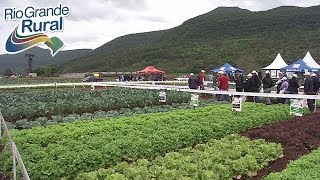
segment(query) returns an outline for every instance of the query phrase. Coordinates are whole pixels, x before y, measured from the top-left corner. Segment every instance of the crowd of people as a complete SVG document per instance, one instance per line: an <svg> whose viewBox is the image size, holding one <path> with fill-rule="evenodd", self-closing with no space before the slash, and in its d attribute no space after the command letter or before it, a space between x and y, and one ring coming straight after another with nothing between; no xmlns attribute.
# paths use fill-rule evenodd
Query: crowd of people
<svg viewBox="0 0 320 180"><path fill-rule="evenodd" d="M153 74L137 75L132 75L124 74L118 75L117 79L115 80L120 81L165 81L165 75L160 73L158 74Z"/></svg>
<svg viewBox="0 0 320 180"><path fill-rule="evenodd" d="M225 91L229 91L229 81L233 81L235 84L235 88L236 92L271 93L272 88L275 87L276 93L279 94L298 94L300 86L297 73L291 73L287 74L280 72L278 74L278 79L272 79L269 71L265 71L265 75L263 78L261 73L258 73L254 70L250 73L244 76L240 70L236 70L234 74L230 75L224 71L220 71L215 74L210 74L209 78L213 85L214 90ZM304 77L303 86L304 94L309 95L314 95L318 94L319 90L319 79L316 73L305 72L303 75ZM204 70L202 70L196 77L192 72L188 80L190 90L191 89L198 89L203 90L206 75ZM307 99L307 103L310 111L314 111L315 107L315 99ZM225 94L220 94L222 95L217 95L219 101L230 101L229 95ZM257 96L247 96L247 101L252 102L260 102L260 98ZM277 98L277 103L290 103L290 98ZM270 97L265 97L265 104L272 104Z"/></svg>

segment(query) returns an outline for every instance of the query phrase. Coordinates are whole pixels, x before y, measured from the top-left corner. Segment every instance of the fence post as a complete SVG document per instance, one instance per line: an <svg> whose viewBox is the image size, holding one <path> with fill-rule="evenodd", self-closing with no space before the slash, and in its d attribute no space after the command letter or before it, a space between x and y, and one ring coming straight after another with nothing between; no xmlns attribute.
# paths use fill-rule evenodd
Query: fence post
<svg viewBox="0 0 320 180"><path fill-rule="evenodd" d="M8 137L10 145L11 145L12 140L10 135L9 132L8 128L7 127L2 114L0 110L0 118L2 121L3 122L2 125L4 129L4 130L6 133Z"/></svg>
<svg viewBox="0 0 320 180"><path fill-rule="evenodd" d="M16 180L16 160L15 153L14 144L12 141L10 142L11 146L12 150L11 148L12 152L13 164L13 170L12 168L13 172L13 180Z"/></svg>
<svg viewBox="0 0 320 180"><path fill-rule="evenodd" d="M0 110L0 121L2 126L8 137L7 136L10 145L11 147L13 167L12 166L13 174L13 179L16 180L16 159L17 161L19 166L24 180L30 180L30 179L25 167L18 150L16 145L15 144L12 140L10 133L7 127L1 112Z"/></svg>
<svg viewBox="0 0 320 180"><path fill-rule="evenodd" d="M315 105L314 109L314 112L316 112L317 104L317 98L316 96L315 101L314 107ZM316 94L317 96L319 95L317 94Z"/></svg>
<svg viewBox="0 0 320 180"><path fill-rule="evenodd" d="M20 168L21 172L23 176L23 179L26 180L30 180L29 176L27 172L24 164L21 157L17 147L15 143L13 142L14 149L15 153L15 155L14 155L18 162L18 164Z"/></svg>

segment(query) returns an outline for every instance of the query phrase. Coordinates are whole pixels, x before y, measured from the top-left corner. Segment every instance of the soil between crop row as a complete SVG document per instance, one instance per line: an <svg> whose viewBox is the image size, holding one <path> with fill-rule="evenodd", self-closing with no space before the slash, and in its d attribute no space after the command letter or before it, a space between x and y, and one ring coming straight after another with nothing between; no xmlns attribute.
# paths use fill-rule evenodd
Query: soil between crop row
<svg viewBox="0 0 320 180"><path fill-rule="evenodd" d="M280 143L284 149L284 157L280 159L270 162L268 166L258 172L257 176L250 178L254 180L263 179L264 176L266 176L272 172L279 172L285 169L290 160L295 160L304 155L310 153L311 150L317 149L320 145L320 109L318 109L316 113L309 114L305 116L301 117L295 117L289 121L285 121L263 126L259 128L251 129L240 134L247 137L251 139L264 139L269 142L273 142Z"/></svg>

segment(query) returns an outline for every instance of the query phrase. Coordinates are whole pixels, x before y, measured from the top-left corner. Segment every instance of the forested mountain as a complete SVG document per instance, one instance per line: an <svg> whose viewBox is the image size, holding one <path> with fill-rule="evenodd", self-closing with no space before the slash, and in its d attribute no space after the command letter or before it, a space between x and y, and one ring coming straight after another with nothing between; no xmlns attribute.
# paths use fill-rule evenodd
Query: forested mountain
<svg viewBox="0 0 320 180"><path fill-rule="evenodd" d="M272 62L279 51L288 64L299 58L303 58L306 52L310 51L313 56L316 60L320 59L320 6L309 7L307 8L284 6L270 10L255 12L235 7L221 7L202 15L193 18L186 21L181 25L171 29L161 31L133 34L117 38L92 51L88 57L80 58L68 62L63 65L63 72L74 72L95 70L106 71L136 71L148 65L153 65L168 72L196 72L203 68L209 70L215 67L220 66L226 61L235 66L249 70L261 68Z"/></svg>

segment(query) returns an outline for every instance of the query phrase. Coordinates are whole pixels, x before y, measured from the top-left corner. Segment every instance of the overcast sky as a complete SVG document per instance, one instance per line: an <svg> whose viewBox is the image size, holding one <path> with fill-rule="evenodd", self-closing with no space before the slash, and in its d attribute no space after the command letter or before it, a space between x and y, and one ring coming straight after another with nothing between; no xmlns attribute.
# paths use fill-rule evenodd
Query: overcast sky
<svg viewBox="0 0 320 180"><path fill-rule="evenodd" d="M63 40L67 46L62 50L85 48L89 48L94 49L115 38L124 35L132 33L160 30L171 28L181 24L188 19L203 14L220 6L236 6L254 11L259 11L285 5L289 5L305 7L312 6L320 4L320 0L272 0L268 1L256 0L88 0L84 1L80 0L60 0L61 4L71 7L71 14L65 20L64 31L57 33L48 33L49 36L56 36ZM9 35L18 24L18 21L4 21L4 7L11 7L24 8L31 5L36 7L57 6L60 1L44 0L1 0L0 19L1 17L0 30L1 34L0 39L0 54L5 54L5 42Z"/></svg>

